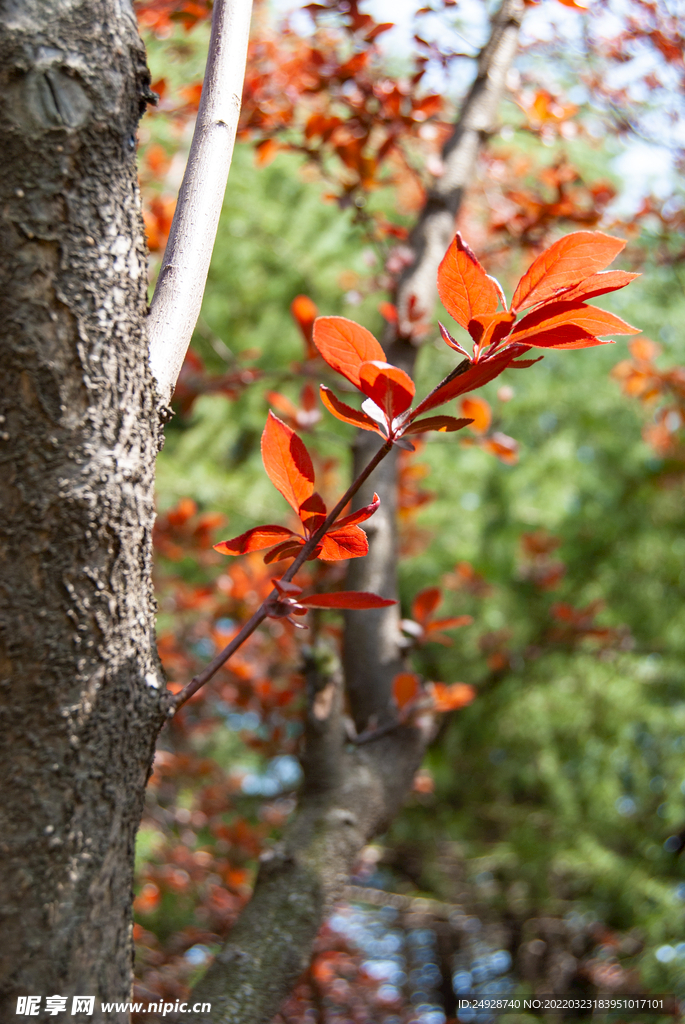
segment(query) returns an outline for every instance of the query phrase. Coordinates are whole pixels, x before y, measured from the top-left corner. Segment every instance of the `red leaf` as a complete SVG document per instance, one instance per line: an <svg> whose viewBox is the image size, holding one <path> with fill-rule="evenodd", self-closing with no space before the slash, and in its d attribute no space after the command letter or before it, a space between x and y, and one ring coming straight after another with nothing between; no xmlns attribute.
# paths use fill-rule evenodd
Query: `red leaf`
<svg viewBox="0 0 685 1024"><path fill-rule="evenodd" d="M528 339L525 343L536 347L557 348L568 350L594 347L607 344L614 344L610 341L603 341L576 325L567 324L550 331L545 331L534 335L532 339ZM520 365L513 362L513 366Z"/></svg>
<svg viewBox="0 0 685 1024"><path fill-rule="evenodd" d="M410 407L415 394L415 386L410 377L401 369L382 361L369 361L362 364L359 370L360 388L378 407L384 411L390 423Z"/></svg>
<svg viewBox="0 0 685 1024"><path fill-rule="evenodd" d="M289 557L296 556L299 552L304 543L301 539L293 542L286 542L277 546L264 557L265 564L269 564L276 561ZM316 557L315 552L311 557Z"/></svg>
<svg viewBox="0 0 685 1024"><path fill-rule="evenodd" d="M479 396L461 399L460 410L463 415L472 419L471 429L476 433L485 433L489 427L492 419L490 404Z"/></svg>
<svg viewBox="0 0 685 1024"><path fill-rule="evenodd" d="M363 530L356 526L346 526L339 530L333 530L323 537L321 543L321 551L318 557L327 561L334 561L365 556L368 552L368 540Z"/></svg>
<svg viewBox="0 0 685 1024"><path fill-rule="evenodd" d="M310 536L318 530L323 524L325 520L327 512L326 505L318 492L314 492L300 507L298 513L305 529L306 533Z"/></svg>
<svg viewBox="0 0 685 1024"><path fill-rule="evenodd" d="M272 578L272 582L276 590L283 596L291 597L296 594L301 594L302 588L291 581L288 581L276 578Z"/></svg>
<svg viewBox="0 0 685 1024"><path fill-rule="evenodd" d="M253 551L261 550L271 546L287 537L295 537L294 532L285 527L276 525L266 525L249 530L235 538L214 545L214 549L223 554L232 555L237 555Z"/></svg>
<svg viewBox="0 0 685 1024"><path fill-rule="evenodd" d="M578 285L560 293L555 297L562 301L574 301L587 299L611 292L626 286L633 280L642 275L639 274L622 271L606 271L591 276Z"/></svg>
<svg viewBox="0 0 685 1024"><path fill-rule="evenodd" d="M633 327L607 311L583 303L555 302L544 305L525 316L515 327L512 333L512 340L518 342L525 339L527 344L535 346L537 344L535 339L536 333L548 333L566 325L572 325L582 329L586 334L595 336L611 334L639 334L639 329Z"/></svg>
<svg viewBox="0 0 685 1024"><path fill-rule="evenodd" d="M311 358L315 357L317 353L312 342L312 331L314 322L318 314L318 309L312 300L307 295L298 295L293 300L291 304L291 313L298 325L305 341L306 351L306 358Z"/></svg>
<svg viewBox="0 0 685 1024"><path fill-rule="evenodd" d="M417 594L412 604L412 615L415 621L425 627L428 620L438 606L441 600L442 592L439 587L432 587L423 590Z"/></svg>
<svg viewBox="0 0 685 1024"><path fill-rule="evenodd" d="M487 274L468 245L463 240L458 231L442 261L438 270L438 290L443 304L451 316L463 327L468 329L469 322L475 317L496 312L499 304L499 294L496 284Z"/></svg>
<svg viewBox="0 0 685 1024"><path fill-rule="evenodd" d="M416 699L421 694L421 689L419 677L413 673L404 672L396 675L393 680L392 689L394 699L399 708L401 709Z"/></svg>
<svg viewBox="0 0 685 1024"><path fill-rule="evenodd" d="M518 444L516 440L501 432L495 432L491 437L486 439L481 442L481 446L506 464L513 465L518 462Z"/></svg>
<svg viewBox="0 0 685 1024"><path fill-rule="evenodd" d="M336 593L316 595L298 599L298 603L307 607L324 608L362 609L379 608L397 604L394 600L385 599L373 593L350 591L341 591Z"/></svg>
<svg viewBox="0 0 685 1024"><path fill-rule="evenodd" d="M377 510L380 504L380 498L375 492L371 503L357 511L343 518L336 521L333 528L336 529L356 525L370 518Z"/></svg>
<svg viewBox="0 0 685 1024"><path fill-rule="evenodd" d="M314 471L310 456L300 438L282 421L271 412L269 412L261 443L262 458L267 473L272 482L296 512L314 491Z"/></svg>
<svg viewBox="0 0 685 1024"><path fill-rule="evenodd" d="M474 620L472 616L468 615L463 615L434 620L427 625L426 630L427 633L443 629L449 629L456 628L472 624Z"/></svg>
<svg viewBox="0 0 685 1024"><path fill-rule="evenodd" d="M482 350L489 345L500 341L507 336L516 316L512 312L501 312L475 317L468 323L468 332Z"/></svg>
<svg viewBox="0 0 685 1024"><path fill-rule="evenodd" d="M429 687L433 700L433 709L438 712L446 712L460 708L472 702L477 694L473 686L462 683L455 683L448 686L441 683L431 683Z"/></svg>
<svg viewBox="0 0 685 1024"><path fill-rule="evenodd" d="M574 287L608 266L625 246L626 241L598 232L580 231L571 233L556 242L538 257L521 279L514 294L511 308L516 311L530 307L553 297L559 292Z"/></svg>
<svg viewBox="0 0 685 1024"><path fill-rule="evenodd" d="M451 375L419 404L412 414L412 420L419 414L430 410L460 395L482 386L502 373L517 356L522 355L527 349L525 345L508 347L488 358L476 363L468 363L464 360Z"/></svg>
<svg viewBox="0 0 685 1024"><path fill-rule="evenodd" d="M323 385L320 385L320 393L322 402L327 409L337 418L342 421L364 429L379 433L381 433L377 424L364 411L358 411L339 400L332 391Z"/></svg>
<svg viewBox="0 0 685 1024"><path fill-rule="evenodd" d="M429 417L412 423L403 433L410 434L420 433L433 430L443 432L452 432L463 428L473 422L469 419L457 418L446 415L440 415Z"/></svg>
<svg viewBox="0 0 685 1024"><path fill-rule="evenodd" d="M359 368L363 362L378 360L382 363L385 359L385 354L380 344L367 329L344 317L318 317L314 324L313 333L314 343L327 363L357 387L359 387Z"/></svg>

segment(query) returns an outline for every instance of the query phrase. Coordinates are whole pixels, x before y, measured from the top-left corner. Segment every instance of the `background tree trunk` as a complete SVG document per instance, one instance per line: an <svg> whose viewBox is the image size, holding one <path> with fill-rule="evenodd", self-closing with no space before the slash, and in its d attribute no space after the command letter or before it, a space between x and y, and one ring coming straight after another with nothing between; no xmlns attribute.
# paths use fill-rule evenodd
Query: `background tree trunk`
<svg viewBox="0 0 685 1024"><path fill-rule="evenodd" d="M94 1020L124 1020L124 1015L101 1016L99 999L128 999L131 985L131 895L134 841L156 736L164 719L165 692L154 646L154 603L150 580L154 461L157 449L158 411L149 368L144 323L146 312L146 251L136 176L135 135L138 119L151 96L145 56L129 0L6 0L0 13L0 150L2 375L0 379L0 551L0 676L3 698L1 727L3 800L0 834L3 868L0 878L2 988L0 1018L14 1019L18 994L66 995L96 995Z"/></svg>

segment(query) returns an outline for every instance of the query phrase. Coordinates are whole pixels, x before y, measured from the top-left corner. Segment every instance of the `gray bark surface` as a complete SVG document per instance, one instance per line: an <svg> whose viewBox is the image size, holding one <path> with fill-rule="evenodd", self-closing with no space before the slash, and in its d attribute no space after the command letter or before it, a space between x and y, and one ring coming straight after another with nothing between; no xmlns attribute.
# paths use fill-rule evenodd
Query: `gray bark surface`
<svg viewBox="0 0 685 1024"><path fill-rule="evenodd" d="M158 411L149 368L144 323L146 312L146 252L136 174L135 135L138 119L151 95L145 56L129 0L6 0L0 9L0 282L2 369L0 380L0 676L0 776L4 785L0 829L0 1020L14 1020L18 995L66 995L96 995L96 1015L69 1020L124 1020L124 1015L100 1016L99 1001L129 999L132 966L131 905L133 850L155 739L164 718L164 686L156 657L150 572L154 461L157 449Z"/></svg>

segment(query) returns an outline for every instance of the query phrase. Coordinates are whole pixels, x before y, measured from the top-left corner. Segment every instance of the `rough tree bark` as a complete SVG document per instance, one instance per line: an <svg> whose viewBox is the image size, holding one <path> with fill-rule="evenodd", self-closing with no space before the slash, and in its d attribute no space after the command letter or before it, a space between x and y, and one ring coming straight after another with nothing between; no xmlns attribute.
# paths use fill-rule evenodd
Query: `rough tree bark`
<svg viewBox="0 0 685 1024"><path fill-rule="evenodd" d="M157 450L158 416L145 335L147 259L136 174L135 136L138 119L151 96L144 52L130 3L113 0L5 0L0 9L0 153L2 373L0 377L0 558L1 777L3 781L0 894L1 1020L14 1020L18 995L43 994L96 996L96 1016L70 1019L99 1020L99 999L128 999L131 985L131 905L133 850L155 739L164 718L164 683L157 663L150 570L154 462Z"/></svg>

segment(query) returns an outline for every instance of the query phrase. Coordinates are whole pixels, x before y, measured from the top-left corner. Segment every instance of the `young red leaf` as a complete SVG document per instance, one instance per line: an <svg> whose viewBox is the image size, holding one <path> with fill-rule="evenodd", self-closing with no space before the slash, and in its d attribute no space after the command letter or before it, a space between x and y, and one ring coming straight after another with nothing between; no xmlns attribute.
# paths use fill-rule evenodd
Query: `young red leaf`
<svg viewBox="0 0 685 1024"><path fill-rule="evenodd" d="M472 702L477 694L473 686L462 683L455 683L448 686L441 683L431 683L428 687L432 697L434 710L438 712L448 712L462 707Z"/></svg>
<svg viewBox="0 0 685 1024"><path fill-rule="evenodd" d="M314 491L314 471L310 456L300 438L284 423L270 411L261 441L262 458L267 473L272 482L296 512Z"/></svg>
<svg viewBox="0 0 685 1024"><path fill-rule="evenodd" d="M426 623L441 601L442 593L440 587L431 587L423 590L417 594L412 604L412 615L415 621L425 627Z"/></svg>
<svg viewBox="0 0 685 1024"><path fill-rule="evenodd" d="M496 312L499 304L499 293L496 284L487 274L470 248L457 232L442 261L438 270L438 291L443 304L454 320L467 330L470 321L475 317Z"/></svg>
<svg viewBox="0 0 685 1024"><path fill-rule="evenodd" d="M544 305L525 316L513 329L512 340L518 342L524 339L527 344L536 346L535 333L548 333L566 325L573 325L583 330L586 334L594 336L613 334L638 334L640 329L633 327L607 311L583 303L579 304L562 301Z"/></svg>
<svg viewBox="0 0 685 1024"><path fill-rule="evenodd" d="M354 526L366 520L376 512L380 504L380 499L378 495L374 493L373 499L371 503L357 511L348 515L341 519L337 520L333 529L337 529L349 526Z"/></svg>
<svg viewBox="0 0 685 1024"><path fill-rule="evenodd" d="M516 357L525 353L527 349L527 345L510 346L488 358L476 363L468 363L464 360L451 375L419 404L412 414L412 420L421 413L426 412L460 395L482 386L502 373Z"/></svg>
<svg viewBox="0 0 685 1024"><path fill-rule="evenodd" d="M557 293L578 285L610 264L625 246L625 241L600 232L580 231L568 234L553 244L538 257L521 279L514 294L511 308L515 311L527 308L554 297Z"/></svg>
<svg viewBox="0 0 685 1024"><path fill-rule="evenodd" d="M421 694L421 689L419 677L413 673L405 672L396 675L393 680L392 685L392 690L394 699L397 705L400 710L416 699Z"/></svg>
<svg viewBox="0 0 685 1024"><path fill-rule="evenodd" d="M301 540L290 542L286 542L277 546L264 557L265 564L269 564L273 562L278 561L287 557L292 557L297 555L305 542ZM316 557L317 548L310 558Z"/></svg>
<svg viewBox="0 0 685 1024"><path fill-rule="evenodd" d="M497 343L507 336L516 316L512 312L501 312L475 317L468 323L468 332L481 349L493 343Z"/></svg>
<svg viewBox="0 0 685 1024"><path fill-rule="evenodd" d="M438 322L440 333L443 339L447 345L467 358L470 359L469 353L461 344L456 341L442 323Z"/></svg>
<svg viewBox="0 0 685 1024"><path fill-rule="evenodd" d="M326 362L336 371L347 378L354 386L359 387L359 368L363 362L378 360L382 363L385 359L385 354L380 344L367 329L344 317L332 316L316 318L313 330L313 341Z"/></svg>
<svg viewBox="0 0 685 1024"><path fill-rule="evenodd" d="M288 581L276 578L272 578L272 582L275 588L281 596L291 597L302 592L302 588L291 581Z"/></svg>
<svg viewBox="0 0 685 1024"><path fill-rule="evenodd" d="M603 341L574 324L566 324L550 331L542 331L526 341L526 344L546 348L557 348L567 350L594 347L607 344L613 344L613 341ZM512 363L513 366L521 366L521 364Z"/></svg>
<svg viewBox="0 0 685 1024"><path fill-rule="evenodd" d="M492 416L490 404L479 396L463 398L460 404L460 410L465 417L470 417L472 421L471 428L475 433L481 434L486 432L491 424Z"/></svg>
<svg viewBox="0 0 685 1024"><path fill-rule="evenodd" d="M319 556L322 560L333 561L365 556L368 552L368 540L363 530L356 526L347 526L337 530L332 530L321 539L321 550Z"/></svg>
<svg viewBox="0 0 685 1024"><path fill-rule="evenodd" d="M298 513L305 529L306 533L310 536L318 530L323 524L325 520L327 512L326 505L318 492L314 492L300 507Z"/></svg>
<svg viewBox="0 0 685 1024"><path fill-rule="evenodd" d="M415 434L427 431L452 432L462 429L467 426L472 422L470 419L458 418L446 415L438 415L413 422L404 432L404 434Z"/></svg>
<svg viewBox="0 0 685 1024"><path fill-rule="evenodd" d="M223 554L236 555L268 548L287 537L297 536L292 531L285 527L274 525L266 525L249 530L235 538L214 545L214 549Z"/></svg>
<svg viewBox="0 0 685 1024"><path fill-rule="evenodd" d="M298 598L298 603L306 607L321 608L366 609L386 607L398 603L393 600L383 598L373 593L350 591L341 591L336 593L315 595L303 598Z"/></svg>
<svg viewBox="0 0 685 1024"><path fill-rule="evenodd" d="M605 271L591 276L578 285L557 294L554 298L563 301L573 301L584 300L602 295L622 288L641 275L623 271Z"/></svg>
<svg viewBox="0 0 685 1024"><path fill-rule="evenodd" d="M339 400L332 391L323 385L320 388L321 400L325 407L337 418L342 421L369 431L380 433L379 427L374 420L362 411L358 411Z"/></svg>
<svg viewBox="0 0 685 1024"><path fill-rule="evenodd" d="M315 357L317 353L312 343L312 331L314 322L318 314L318 309L312 300L307 295L298 295L293 300L291 304L291 313L301 331L305 342L307 359Z"/></svg>
<svg viewBox="0 0 685 1024"><path fill-rule="evenodd" d="M362 364L359 370L360 388L378 407L384 411L390 423L410 407L415 394L415 386L410 377L401 369L382 361L369 361Z"/></svg>
<svg viewBox="0 0 685 1024"><path fill-rule="evenodd" d="M426 630L429 633L433 631L456 628L472 624L474 620L472 616L468 615L462 615L460 616L450 617L434 620L427 625Z"/></svg>

